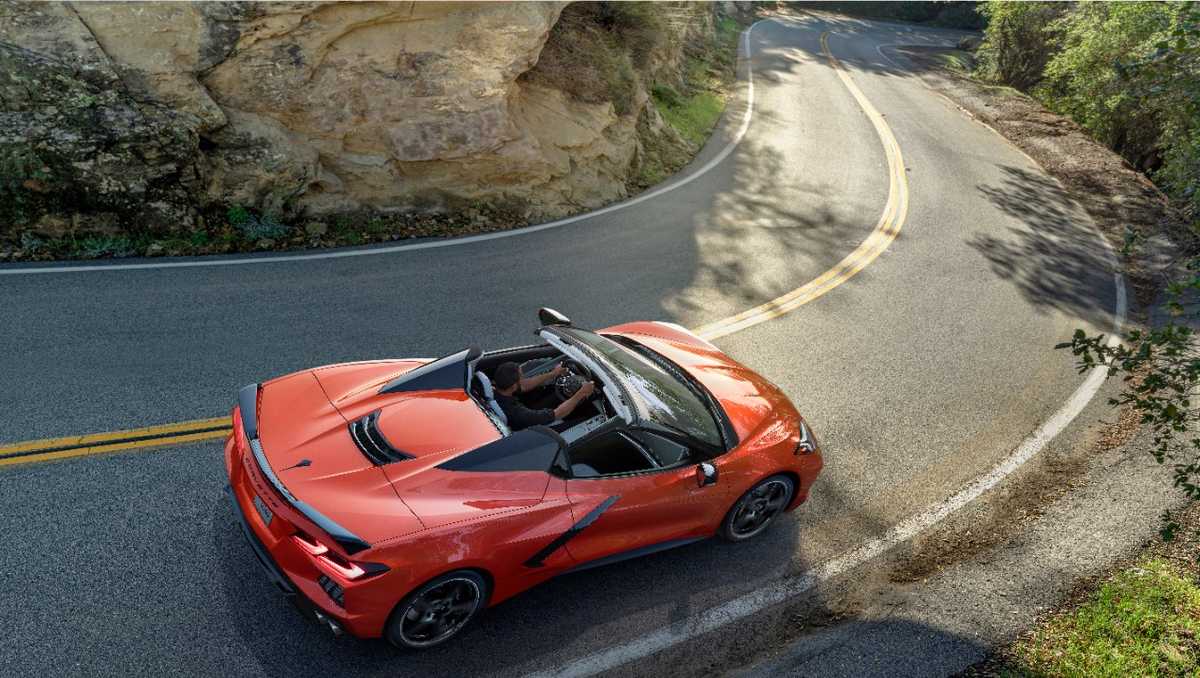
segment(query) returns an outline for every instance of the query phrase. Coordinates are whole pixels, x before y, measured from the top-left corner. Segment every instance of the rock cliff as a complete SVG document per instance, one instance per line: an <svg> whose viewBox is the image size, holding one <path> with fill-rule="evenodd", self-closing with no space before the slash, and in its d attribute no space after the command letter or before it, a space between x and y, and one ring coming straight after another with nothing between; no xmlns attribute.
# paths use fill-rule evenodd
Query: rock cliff
<svg viewBox="0 0 1200 678"><path fill-rule="evenodd" d="M60 3L0 3L0 201L0 236L26 226L47 234L141 229L157 232L192 228L211 205L240 205L286 218L365 210L384 212L503 202L533 219L557 216L624 197L646 134L666 134L638 76L624 101L579 96L554 85L554 78L537 77L540 56L567 3L334 3L330 2ZM661 23L670 34L652 41L652 53L639 56L642 72L677 66L686 35L711 29L711 7L674 3L647 11L673 11L688 20Z"/></svg>

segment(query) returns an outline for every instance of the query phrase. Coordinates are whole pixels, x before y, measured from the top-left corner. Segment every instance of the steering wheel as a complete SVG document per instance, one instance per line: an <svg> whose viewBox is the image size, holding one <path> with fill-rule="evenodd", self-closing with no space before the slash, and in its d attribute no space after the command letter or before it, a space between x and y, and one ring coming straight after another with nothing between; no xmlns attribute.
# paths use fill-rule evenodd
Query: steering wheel
<svg viewBox="0 0 1200 678"><path fill-rule="evenodd" d="M571 398L586 382L591 380L591 373L583 366L572 360L564 360L562 364L566 371L555 379L554 386L556 394L563 400Z"/></svg>

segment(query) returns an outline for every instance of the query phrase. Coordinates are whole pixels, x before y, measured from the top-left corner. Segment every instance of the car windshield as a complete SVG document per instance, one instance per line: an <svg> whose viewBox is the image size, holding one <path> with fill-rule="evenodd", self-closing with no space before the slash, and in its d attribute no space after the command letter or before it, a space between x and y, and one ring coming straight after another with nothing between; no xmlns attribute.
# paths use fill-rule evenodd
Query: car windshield
<svg viewBox="0 0 1200 678"><path fill-rule="evenodd" d="M722 446L721 433L713 414L701 396L693 390L693 386L647 357L612 340L592 332L572 328L563 332L596 354L624 385L634 398L640 414L648 420L716 447Z"/></svg>

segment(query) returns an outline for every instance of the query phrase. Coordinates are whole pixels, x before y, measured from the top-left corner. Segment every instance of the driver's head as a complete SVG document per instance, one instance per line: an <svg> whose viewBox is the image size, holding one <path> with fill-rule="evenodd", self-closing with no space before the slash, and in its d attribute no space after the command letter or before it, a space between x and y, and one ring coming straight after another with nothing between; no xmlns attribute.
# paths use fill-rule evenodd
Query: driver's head
<svg viewBox="0 0 1200 678"><path fill-rule="evenodd" d="M517 385L521 378L521 373L520 366L515 362L507 362L500 365L496 370L493 380L496 389L503 393L507 394Z"/></svg>

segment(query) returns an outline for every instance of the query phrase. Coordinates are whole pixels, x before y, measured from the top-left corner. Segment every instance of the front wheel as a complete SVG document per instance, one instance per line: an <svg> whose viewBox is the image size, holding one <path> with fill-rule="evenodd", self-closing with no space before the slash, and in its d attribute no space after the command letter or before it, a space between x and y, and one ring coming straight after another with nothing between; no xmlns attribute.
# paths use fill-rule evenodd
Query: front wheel
<svg viewBox="0 0 1200 678"><path fill-rule="evenodd" d="M762 480L745 493L731 508L724 519L719 530L719 535L728 541L737 542L749 539L763 532L786 508L795 492L795 482L787 475L775 475Z"/></svg>
<svg viewBox="0 0 1200 678"><path fill-rule="evenodd" d="M484 606L488 593L487 581L475 571L460 570L435 578L406 597L394 610L388 622L385 632L387 639L397 647L405 649L423 649L439 645L456 635Z"/></svg>

